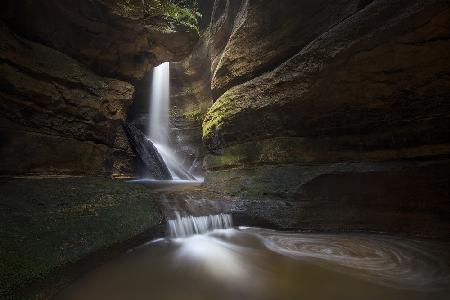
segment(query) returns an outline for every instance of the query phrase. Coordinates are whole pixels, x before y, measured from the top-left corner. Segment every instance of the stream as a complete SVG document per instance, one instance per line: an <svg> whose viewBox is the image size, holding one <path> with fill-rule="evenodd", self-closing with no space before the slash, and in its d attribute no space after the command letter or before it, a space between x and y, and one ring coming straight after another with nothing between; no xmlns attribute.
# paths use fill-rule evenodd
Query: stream
<svg viewBox="0 0 450 300"><path fill-rule="evenodd" d="M422 240L375 234L321 234L286 232L257 228L237 228L215 229L207 233L181 237L157 239L131 250L125 255L97 269L65 291L59 299L79 300L83 299L114 300L124 299L143 300L155 299L180 300L242 300L343 299L450 299L450 274L449 245Z"/></svg>
<svg viewBox="0 0 450 300"><path fill-rule="evenodd" d="M450 299L450 244L378 234L360 233L320 234L278 231L259 228L233 226L232 216L211 201L199 206L205 206L209 212L201 216L199 209L186 209L198 205L190 201L176 202L162 196L162 202L168 222L167 237L151 241L132 250L120 257L95 270L64 291L59 298L70 300L151 300L283 300L306 299L311 300L332 299L379 300ZM157 191L183 189L187 186L195 187L203 181L189 172L192 166L185 166L170 145L169 138L170 64L164 63L154 69L150 101L151 115L146 139L141 137L135 139L150 145L146 151L140 151L142 160L149 162L148 167L155 166L161 169L159 177L133 180L129 183L151 185ZM130 136L145 136L131 126Z"/></svg>

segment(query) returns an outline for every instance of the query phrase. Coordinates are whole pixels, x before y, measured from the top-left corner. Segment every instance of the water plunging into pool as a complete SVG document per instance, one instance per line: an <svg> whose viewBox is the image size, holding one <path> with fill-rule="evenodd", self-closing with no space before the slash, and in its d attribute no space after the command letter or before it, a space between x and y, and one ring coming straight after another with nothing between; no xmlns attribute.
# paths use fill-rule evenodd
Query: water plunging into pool
<svg viewBox="0 0 450 300"><path fill-rule="evenodd" d="M155 147L167 166L174 180L186 180L197 181L197 179L183 166L169 142L169 116L170 94L170 62L166 62L154 68L153 73L152 85L150 101L150 115L147 132L148 137Z"/></svg>
<svg viewBox="0 0 450 300"><path fill-rule="evenodd" d="M148 137L156 144L168 146L169 112L170 90L170 65L168 61L154 68L153 73L152 85L150 101L150 115L148 131Z"/></svg>

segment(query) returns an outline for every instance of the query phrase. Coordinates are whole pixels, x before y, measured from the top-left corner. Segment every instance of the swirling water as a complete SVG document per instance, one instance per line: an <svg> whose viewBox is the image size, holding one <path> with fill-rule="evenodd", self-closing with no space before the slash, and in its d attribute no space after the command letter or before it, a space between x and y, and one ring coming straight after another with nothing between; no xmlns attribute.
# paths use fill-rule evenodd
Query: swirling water
<svg viewBox="0 0 450 300"><path fill-rule="evenodd" d="M264 229L248 228L233 229L229 228L191 236L155 240L135 249L124 256L103 266L70 288L61 297L65 299L121 299L216 300L284 300L307 299L315 300L330 299L409 299L450 299L450 275L449 244L445 243L373 234L324 234L290 233Z"/></svg>
<svg viewBox="0 0 450 300"><path fill-rule="evenodd" d="M281 254L313 262L324 267L354 276L376 284L397 288L432 291L449 288L450 278L449 268L450 262L448 252L450 248L436 244L431 244L423 240L399 238L394 236L373 234L297 234L266 230L255 230L250 228L246 231L253 231L263 237L265 245L270 249Z"/></svg>

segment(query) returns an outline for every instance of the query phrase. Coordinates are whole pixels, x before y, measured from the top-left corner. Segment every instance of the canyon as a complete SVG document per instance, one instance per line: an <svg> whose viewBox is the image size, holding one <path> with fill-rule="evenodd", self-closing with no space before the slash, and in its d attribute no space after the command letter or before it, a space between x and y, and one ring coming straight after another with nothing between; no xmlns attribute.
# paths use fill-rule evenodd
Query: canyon
<svg viewBox="0 0 450 300"><path fill-rule="evenodd" d="M256 226L282 230L325 232L374 232L449 241L450 222L450 6L446 1L366 0L210 0L198 1L198 12L203 16L194 27L163 15L145 13L131 1L98 0L86 1L54 0L40 1L6 0L0 13L0 163L1 225L2 287L0 295L8 297L36 295L44 300L87 270L130 248L162 235L168 214L163 203L189 200L192 211L208 211L211 200L222 211L233 215L235 225ZM144 137L151 117L149 101L153 68L170 61L170 94L168 143L189 171L205 180L188 187L169 188L162 182L148 184L128 181L148 176L169 178L168 171L145 159L142 153L155 152Z"/></svg>

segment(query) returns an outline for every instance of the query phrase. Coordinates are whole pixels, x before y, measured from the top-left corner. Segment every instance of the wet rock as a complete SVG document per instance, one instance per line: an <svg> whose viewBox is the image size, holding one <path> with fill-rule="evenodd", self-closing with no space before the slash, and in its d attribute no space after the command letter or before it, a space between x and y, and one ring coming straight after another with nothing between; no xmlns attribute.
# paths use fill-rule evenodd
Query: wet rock
<svg viewBox="0 0 450 300"><path fill-rule="evenodd" d="M23 178L4 178L0 178L0 192L2 196L0 215L1 222L0 231L1 242L0 294L3 299L50 299L63 287L110 259L153 238L162 236L164 231L161 227L164 218L157 198L152 198L152 190L147 186L99 177Z"/></svg>
<svg viewBox="0 0 450 300"><path fill-rule="evenodd" d="M117 130L116 136L113 147L113 151L112 156L113 156L112 175L114 177L134 177L139 171L139 159L131 148L129 140L124 128L121 125Z"/></svg>
<svg viewBox="0 0 450 300"><path fill-rule="evenodd" d="M228 207L224 210L233 214L236 225L255 226L293 230L342 232L355 231L368 231L385 232L448 239L450 204L448 197L449 159L430 161L409 161L385 163L357 164L344 164L317 166L280 165L218 171L206 175L211 190L216 193L229 195L228 199L222 202Z"/></svg>
<svg viewBox="0 0 450 300"><path fill-rule="evenodd" d="M153 179L164 180L168 180L172 179L172 177L169 170L158 151L151 141L138 129L133 125L127 122L124 126L126 132L131 142L132 147L147 168L145 169L148 173Z"/></svg>
<svg viewBox="0 0 450 300"><path fill-rule="evenodd" d="M136 175L140 166L139 161L131 150L121 124L127 117L129 105L134 101L135 83L155 65L167 60L179 60L189 53L199 36L194 29L162 17L145 15L141 7L131 9L126 2L107 0L81 1L30 1L26 0L8 1L3 2L0 14L0 35L2 42L0 49L0 123L1 133L5 138L0 147L1 153L8 154L0 162L0 174L87 174L110 175L118 177L128 177ZM94 157L80 159L79 155L83 152ZM14 151L17 146L23 147L18 151Z"/></svg>
<svg viewBox="0 0 450 300"><path fill-rule="evenodd" d="M172 86L171 93L170 113L169 117L170 121L170 142L179 157L184 161L183 164L194 175L201 175L203 172L202 167L205 151L202 140L201 129L202 121L210 104L210 92L209 85L205 84L205 80L207 77L203 71L198 69L199 65L194 65L190 57L181 63L175 63L171 64L171 82Z"/></svg>
<svg viewBox="0 0 450 300"><path fill-rule="evenodd" d="M205 150L202 140L201 125L211 101L210 97L204 95L210 92L209 85L205 84L204 71L197 69L197 65L193 66L189 65L190 58L182 62L170 62L170 85L169 122L169 129L168 142L171 149L185 170L194 175L199 176L203 173L202 166ZM134 102L130 108L128 114L128 121L144 132L148 129L150 117L149 96L151 93L152 74L151 73L136 85L137 91Z"/></svg>

